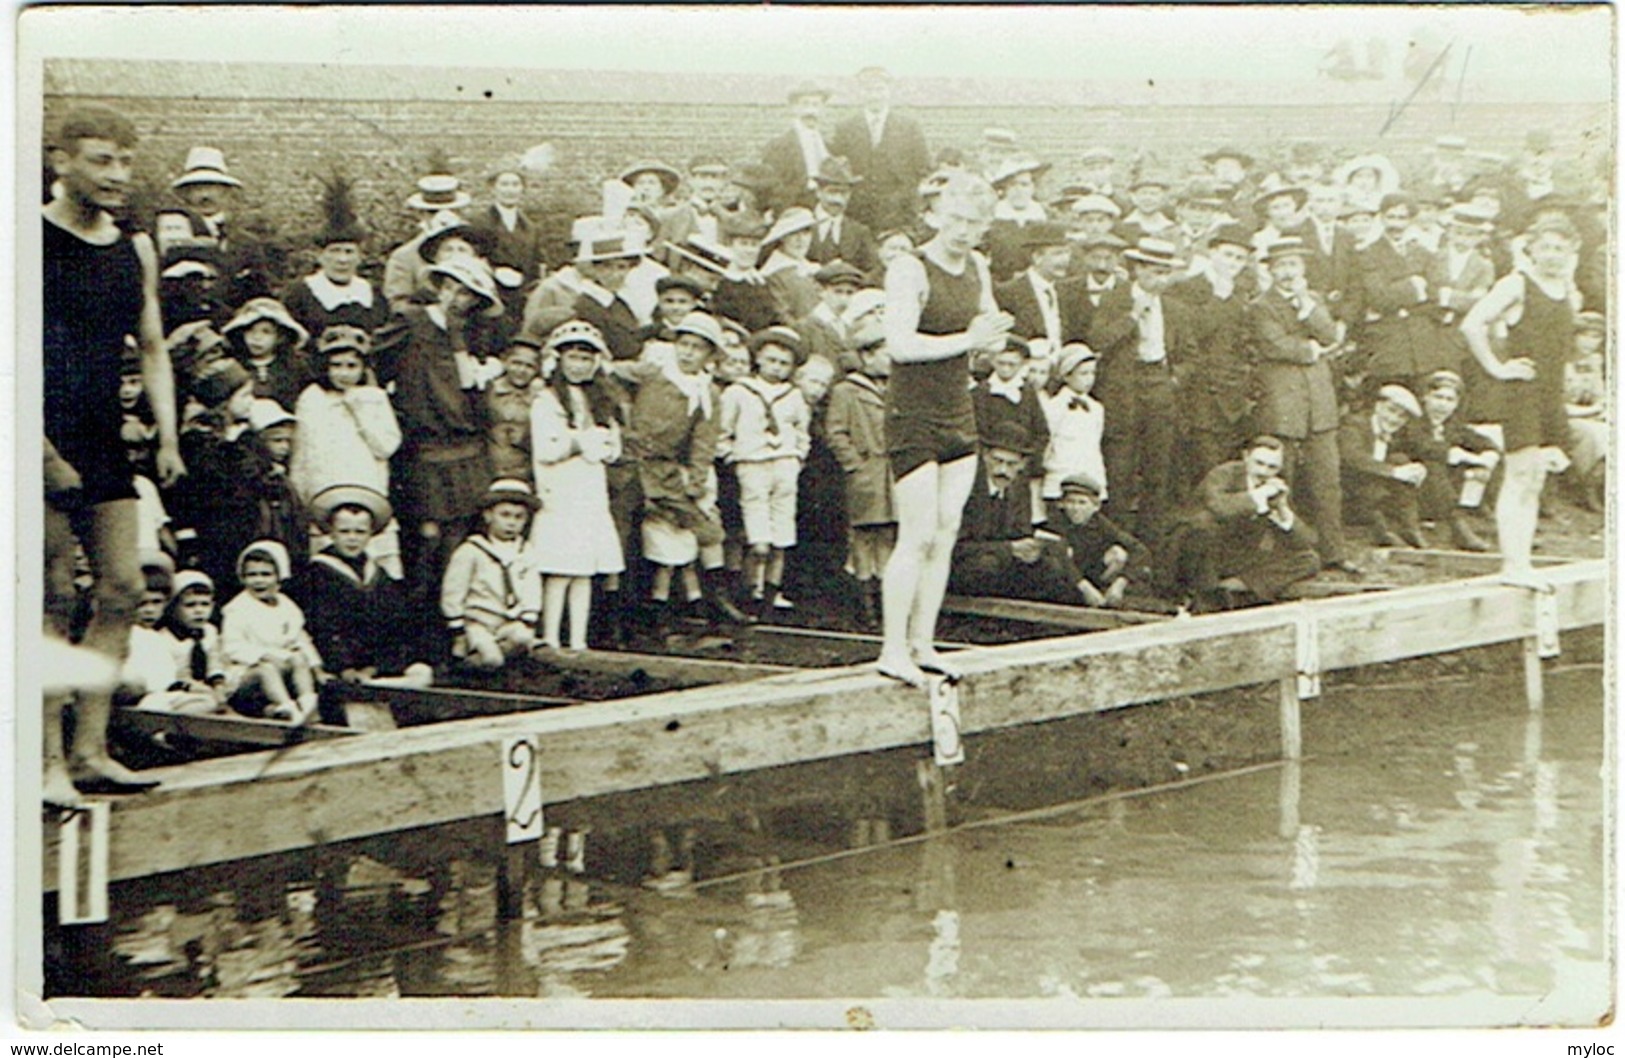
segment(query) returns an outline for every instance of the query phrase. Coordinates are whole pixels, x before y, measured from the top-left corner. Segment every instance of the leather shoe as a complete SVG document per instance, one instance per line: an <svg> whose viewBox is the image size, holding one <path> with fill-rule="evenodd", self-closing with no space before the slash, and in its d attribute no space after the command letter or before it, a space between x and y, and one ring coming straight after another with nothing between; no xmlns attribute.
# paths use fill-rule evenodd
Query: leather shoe
<svg viewBox="0 0 1625 1058"><path fill-rule="evenodd" d="M1451 526L1454 541L1461 550L1476 552L1488 552L1490 548L1489 544L1463 519L1458 517L1452 521Z"/></svg>
<svg viewBox="0 0 1625 1058"><path fill-rule="evenodd" d="M1327 562L1323 565L1323 570L1339 571L1354 577L1360 577L1364 575L1366 569L1350 559L1346 558Z"/></svg>

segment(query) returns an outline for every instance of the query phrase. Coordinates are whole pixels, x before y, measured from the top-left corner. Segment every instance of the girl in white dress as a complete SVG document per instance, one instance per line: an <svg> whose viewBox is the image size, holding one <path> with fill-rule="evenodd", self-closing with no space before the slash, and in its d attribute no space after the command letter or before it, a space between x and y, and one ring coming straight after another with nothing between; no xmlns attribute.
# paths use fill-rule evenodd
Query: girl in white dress
<svg viewBox="0 0 1625 1058"><path fill-rule="evenodd" d="M530 411L535 489L542 505L531 526L530 546L543 579L542 647L560 649L563 618L567 606L570 619L569 650L586 650L593 576L623 573L624 559L610 508L605 465L620 457L622 444L619 403L600 370L610 351L597 327L578 319L558 326L548 338L547 351L557 356L554 374Z"/></svg>

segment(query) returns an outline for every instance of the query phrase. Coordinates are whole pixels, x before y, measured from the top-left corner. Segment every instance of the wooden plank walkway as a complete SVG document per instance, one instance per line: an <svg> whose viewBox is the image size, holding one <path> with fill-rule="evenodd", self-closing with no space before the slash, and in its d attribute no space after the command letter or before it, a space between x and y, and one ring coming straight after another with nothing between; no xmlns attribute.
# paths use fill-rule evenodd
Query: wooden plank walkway
<svg viewBox="0 0 1625 1058"><path fill-rule="evenodd" d="M118 801L113 808L110 879L119 880L499 813L504 809L501 758L504 739L535 735L541 746L540 784L545 802L555 803L751 770L931 742L926 696L863 668L807 670L755 680L524 714L483 718L303 745L154 772L164 785L149 794ZM1480 579L1282 605L959 652L962 730L973 733L1244 686L1294 682L1299 669L1299 636L1314 636L1322 672L1515 641L1532 643L1537 631L1535 594ZM1601 625L1609 616L1607 563L1598 559L1550 569L1558 628ZM44 883L54 888L57 870L48 830Z"/></svg>

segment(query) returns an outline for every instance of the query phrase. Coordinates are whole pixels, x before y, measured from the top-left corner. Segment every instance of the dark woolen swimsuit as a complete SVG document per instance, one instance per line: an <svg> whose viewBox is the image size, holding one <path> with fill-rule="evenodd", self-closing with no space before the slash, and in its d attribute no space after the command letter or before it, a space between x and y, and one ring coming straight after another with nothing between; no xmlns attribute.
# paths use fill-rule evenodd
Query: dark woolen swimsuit
<svg viewBox="0 0 1625 1058"><path fill-rule="evenodd" d="M886 429L888 456L897 480L928 463L947 463L976 453L977 439L975 412L970 388L969 352L941 360L893 364L891 382L887 388ZM923 255L919 256L927 277L927 295L916 331L922 335L937 336L964 333L982 309L981 271L973 259L968 259L961 275L951 274Z"/></svg>

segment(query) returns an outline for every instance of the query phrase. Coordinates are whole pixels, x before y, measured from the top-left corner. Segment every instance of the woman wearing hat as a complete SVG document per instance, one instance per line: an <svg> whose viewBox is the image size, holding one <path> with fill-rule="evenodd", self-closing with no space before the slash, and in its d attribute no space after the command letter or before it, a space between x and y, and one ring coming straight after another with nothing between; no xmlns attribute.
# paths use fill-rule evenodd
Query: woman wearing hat
<svg viewBox="0 0 1625 1058"><path fill-rule="evenodd" d="M1573 350L1579 297L1571 281L1580 238L1572 224L1558 220L1535 224L1526 234L1529 268L1505 275L1468 313L1460 328L1479 367L1472 388L1476 391L1475 418L1497 422L1503 427L1506 474L1496 505L1497 530L1503 558L1502 577L1509 584L1549 591L1549 587L1533 568L1531 557L1546 474L1565 471L1571 461L1563 448L1570 438L1564 399L1564 367Z"/></svg>
<svg viewBox="0 0 1625 1058"><path fill-rule="evenodd" d="M896 258L886 272L885 332L894 367L887 393L887 443L894 474L899 521L898 540L886 570L883 589L884 642L878 664L881 673L917 687L925 687L927 671L952 672L934 648L935 631L964 505L976 478L977 429L969 385L970 355L1003 348L1014 320L997 308L986 260L974 251L992 223L994 193L982 179L958 172L947 177L927 216L937 233L913 256Z"/></svg>
<svg viewBox="0 0 1625 1058"><path fill-rule="evenodd" d="M401 453L402 479L396 483L403 526L408 532L402 548L416 597L423 600L438 582L441 564L463 536L464 525L476 511L490 477L483 431L475 403L480 377L468 343L471 326L479 314L501 314L501 303L487 265L475 258L458 256L428 268L438 296L434 305L410 306L375 336L374 361L381 383L394 382L396 412L405 440Z"/></svg>
<svg viewBox="0 0 1625 1058"><path fill-rule="evenodd" d="M292 407L310 374L302 351L309 337L305 328L296 322L281 301L266 297L253 299L244 304L222 329L233 356L252 374L255 396L274 400L285 407Z"/></svg>
<svg viewBox="0 0 1625 1058"><path fill-rule="evenodd" d="M611 512L606 466L621 457L623 416L618 392L602 372L609 350L597 328L578 319L557 327L547 339L547 349L558 358L553 376L530 410L534 481L541 507L532 524L528 543L543 579L542 646L559 649L566 605L570 616L570 650L586 650L594 576L618 577L626 569L618 531Z"/></svg>
<svg viewBox="0 0 1625 1058"><path fill-rule="evenodd" d="M816 221L812 211L801 207L793 207L784 211L773 224L762 244L759 270L777 304L779 320L787 322L800 319L812 311L821 301L822 293L815 278L819 265L807 258L813 239Z"/></svg>

